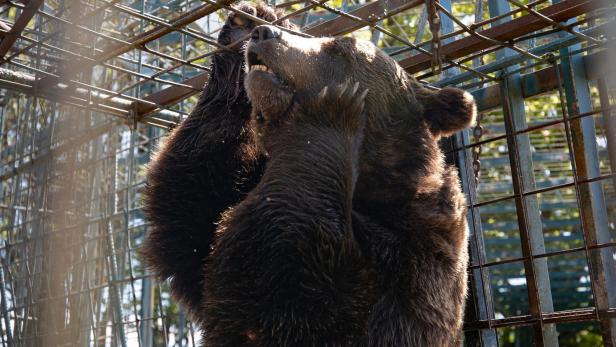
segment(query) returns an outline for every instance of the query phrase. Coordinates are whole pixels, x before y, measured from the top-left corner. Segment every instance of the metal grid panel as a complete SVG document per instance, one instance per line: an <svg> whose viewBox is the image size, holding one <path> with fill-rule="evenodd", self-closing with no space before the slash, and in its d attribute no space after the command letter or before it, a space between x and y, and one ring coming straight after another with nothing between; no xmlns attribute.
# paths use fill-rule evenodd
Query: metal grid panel
<svg viewBox="0 0 616 347"><path fill-rule="evenodd" d="M481 113L479 126L444 141L443 146L459 166L468 201L471 230L469 280L471 287L465 327L465 343L470 346L562 345L585 342L616 346L616 170L616 127L614 59L615 4L609 0L522 1L514 0L431 0L347 1L308 0L275 3L307 36L350 35L371 40L424 82L436 87L459 86L474 93ZM2 242L0 249L0 339L3 345L198 346L196 329L170 296L165 283L156 283L143 269L135 253L148 228L140 208L145 166L157 141L189 112L208 75L209 57L220 48L214 39L233 1L155 0L93 0L67 1L9 0L0 2L0 89L0 226Z"/></svg>

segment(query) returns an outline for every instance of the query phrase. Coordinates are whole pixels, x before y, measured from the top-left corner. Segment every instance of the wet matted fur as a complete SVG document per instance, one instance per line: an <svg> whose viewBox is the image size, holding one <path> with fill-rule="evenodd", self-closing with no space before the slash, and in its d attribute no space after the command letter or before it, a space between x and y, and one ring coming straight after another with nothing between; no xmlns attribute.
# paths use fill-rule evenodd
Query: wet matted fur
<svg viewBox="0 0 616 347"><path fill-rule="evenodd" d="M261 149L270 155L262 179L241 203L225 212L212 251L205 267L205 290L203 318L206 342L214 346L446 346L459 344L466 288L467 244L466 205L455 168L447 165L438 144L439 138L468 126L475 116L475 103L468 93L450 88L434 91L422 86L405 73L395 61L370 43L349 38L305 38L262 25L248 45L246 58L251 70L245 79L246 89L253 106L253 127L257 132ZM365 99L365 110L361 113L353 102Z"/></svg>
<svg viewBox="0 0 616 347"><path fill-rule="evenodd" d="M173 294L186 304L203 329L206 346L454 346L459 338L466 285L466 207L455 168L445 165L437 139L469 125L474 116L474 103L468 94L456 89L428 90L406 75L396 62L368 42L347 38L307 39L278 30L269 40L258 39L248 45L247 60L268 67L271 71L250 71L242 88L244 57L237 52L221 53L214 58L211 80L192 115L171 134L150 165L145 209L152 226L142 251L147 264L163 279L171 278ZM227 26L227 30L247 30L239 20L241 28ZM228 33L225 40L231 40L238 33Z"/></svg>
<svg viewBox="0 0 616 347"><path fill-rule="evenodd" d="M237 203L255 186L261 176L265 158L255 150L250 121L251 107L244 88L244 43L239 43L225 51L214 54L209 79L194 110L163 142L150 163L147 174L147 186L145 190L144 207L150 226L140 253L147 266L162 280L170 279L171 293L193 313L200 314L203 290L203 268L218 221L223 211ZM219 35L218 42L222 45L229 45L250 34L256 23L231 12ZM277 19L277 12L262 4L240 3L238 9L269 21ZM292 27L287 20L280 25Z"/></svg>

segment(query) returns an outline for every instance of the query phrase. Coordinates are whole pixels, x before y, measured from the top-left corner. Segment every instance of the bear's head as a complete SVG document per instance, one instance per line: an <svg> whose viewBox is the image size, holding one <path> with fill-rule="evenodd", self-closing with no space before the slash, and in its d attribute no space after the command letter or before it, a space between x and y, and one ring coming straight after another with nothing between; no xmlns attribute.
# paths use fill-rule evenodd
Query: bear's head
<svg viewBox="0 0 616 347"><path fill-rule="evenodd" d="M323 88L348 82L359 83L359 90L367 90L364 109L366 121L359 163L359 177L355 189L354 199L358 208L364 201L367 208L373 208L377 202L394 205L408 200L408 194L428 195L447 185L445 176L447 172L443 154L439 147L439 139L466 127L474 121L476 109L472 96L463 90L452 88L433 90L423 86L405 72L392 58L369 42L347 37L307 38L270 26L259 26L253 30L246 49L247 74L244 82L247 95L252 104L252 122L258 138L265 151L269 151L272 134L284 134L276 132L292 113L293 105L300 103L303 98L318 94ZM285 143L284 139L271 143Z"/></svg>
<svg viewBox="0 0 616 347"><path fill-rule="evenodd" d="M392 58L369 42L347 37L308 38L299 36L268 25L263 25L254 29L246 50L246 61L249 72L245 80L245 86L255 112L264 118L273 117L287 110L297 93L318 93L323 87L342 83L349 80L360 83L360 89L369 89L366 99L366 109L368 116L368 137L371 132L376 134L382 128L400 121L410 122L418 126L426 126L435 137L446 136L466 127L473 121L475 114L475 104L471 95L459 89L447 88L436 91L422 86L405 72Z"/></svg>
<svg viewBox="0 0 616 347"><path fill-rule="evenodd" d="M220 45L227 46L227 49L234 51L242 51L244 47L244 43L248 40L249 35L258 24L250 18L243 15L243 13L265 20L269 22L273 22L283 15L283 11L278 11L260 2L255 3L247 2L241 2L234 6L239 12L230 12L220 32L217 40ZM281 21L277 25L291 29L296 29L296 26L285 19Z"/></svg>
<svg viewBox="0 0 616 347"><path fill-rule="evenodd" d="M203 95L202 100L208 100L209 104L225 105L232 104L237 101L238 96L242 96L242 103L249 104L244 98L243 78L245 74L244 62L244 49L253 29L258 26L254 17L272 22L278 19L283 13L261 3L240 2L232 7L240 11L231 11L220 31L217 40L220 47L212 57L213 63L207 86ZM278 22L280 26L291 29L297 28L286 19ZM201 113L198 107L194 112ZM247 17L244 13L252 16L253 18ZM203 103L199 107L204 107Z"/></svg>

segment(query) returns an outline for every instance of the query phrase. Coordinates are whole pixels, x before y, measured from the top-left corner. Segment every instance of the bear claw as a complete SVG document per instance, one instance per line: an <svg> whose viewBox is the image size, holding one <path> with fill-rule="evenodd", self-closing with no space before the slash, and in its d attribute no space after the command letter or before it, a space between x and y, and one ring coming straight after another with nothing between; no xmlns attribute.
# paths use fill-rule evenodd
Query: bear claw
<svg viewBox="0 0 616 347"><path fill-rule="evenodd" d="M365 97L367 96L369 89L363 90L361 94L358 95L358 91L360 86L359 81L353 84L352 88L350 88L350 82L348 81L335 87L325 86L319 94L319 102L329 106L335 106L337 110L349 113L361 113L364 106Z"/></svg>
<svg viewBox="0 0 616 347"><path fill-rule="evenodd" d="M368 88L360 92L360 84L356 82L352 84L349 80L339 85L333 86L327 86L322 89L317 100L315 114L327 114L329 121L349 129L356 131L362 128L365 122L365 115L363 111L365 103L365 99L368 93ZM329 111L324 113L319 111L324 109Z"/></svg>

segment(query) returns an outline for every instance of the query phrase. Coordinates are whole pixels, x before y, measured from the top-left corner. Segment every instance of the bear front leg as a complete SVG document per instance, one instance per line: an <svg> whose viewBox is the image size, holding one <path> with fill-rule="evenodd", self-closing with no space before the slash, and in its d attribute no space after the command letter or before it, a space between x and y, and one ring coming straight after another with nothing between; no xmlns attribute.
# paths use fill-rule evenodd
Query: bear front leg
<svg viewBox="0 0 616 347"><path fill-rule="evenodd" d="M466 212L465 202L454 169L444 174L443 185L440 190L421 200L412 200L403 210L407 217L392 218L398 225L384 227L369 217L361 216L362 227L369 230L363 232L370 240L371 253L378 275L377 293L379 297L369 317L368 346L373 347L399 346L404 347L459 346L467 281L466 269L468 264Z"/></svg>
<svg viewBox="0 0 616 347"><path fill-rule="evenodd" d="M243 90L232 84L233 77L240 79L243 60L241 53L224 53L215 55L210 80L193 112L168 136L151 161L148 169L144 203L144 207L150 226L140 253L147 266L162 280L170 278L171 292L193 312L201 305L203 268L216 226L222 212L239 201L245 194L243 190L252 189L260 177L259 156L249 150L252 140L249 127L251 108ZM222 80L226 76L233 76L226 80Z"/></svg>
<svg viewBox="0 0 616 347"><path fill-rule="evenodd" d="M316 100L302 101L292 109L278 129L265 129L267 145L270 156L263 178L255 189L237 206L226 213L217 232L217 237L206 267L205 294L203 317L204 338L206 346L353 346L360 340L366 328L365 324L373 296L368 267L354 239L351 227L351 203L357 172L357 162L364 121L362 111L364 94L358 95L357 88L347 86L325 90Z"/></svg>

